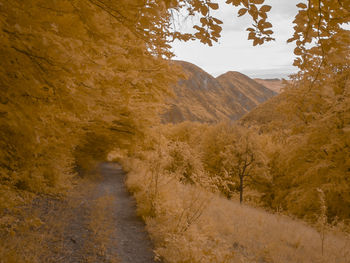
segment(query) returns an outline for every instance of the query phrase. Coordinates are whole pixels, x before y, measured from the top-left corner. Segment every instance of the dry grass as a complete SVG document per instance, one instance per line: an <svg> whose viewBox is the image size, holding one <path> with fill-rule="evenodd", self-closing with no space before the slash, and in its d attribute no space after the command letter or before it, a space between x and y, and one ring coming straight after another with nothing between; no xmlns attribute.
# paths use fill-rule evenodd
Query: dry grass
<svg viewBox="0 0 350 263"><path fill-rule="evenodd" d="M158 186L159 196L156 202L156 213L153 217L148 214L149 208L149 198L148 193L150 185L149 174L145 173L146 167L139 163L129 163L129 168L134 167L129 174L127 184L130 190L133 191L138 203L139 213L144 217L149 231L156 245L156 253L167 262L253 262L279 262L283 263L294 262L350 263L350 237L344 233L330 232L326 233L324 244L324 254L321 253L321 241L319 233L314 229L302 222L293 220L285 216L270 214L263 210L246 206L205 191L192 185L184 185L163 175L160 180ZM194 216L199 213L199 217Z"/></svg>
<svg viewBox="0 0 350 263"><path fill-rule="evenodd" d="M350 239L344 235L333 232L326 235L324 250L324 255L321 254L321 241L319 233L314 229L301 222L296 221L284 216L269 214L262 210L239 205L237 202L229 201L219 197L215 197L208 208L201 221L201 227L209 225L214 229L218 236L222 237L226 240L234 243L235 252L242 258L249 262L253 262L257 260L261 262L350 262Z"/></svg>
<svg viewBox="0 0 350 263"><path fill-rule="evenodd" d="M8 263L27 262L61 262L62 253L65 249L64 238L65 229L69 218L71 218L74 205L74 198L68 202L67 199L36 198L32 204L23 207L19 207L17 211L11 210L8 216L12 216L12 221L6 230L4 227L1 232L0 251L0 262ZM10 225L13 225L12 230Z"/></svg>

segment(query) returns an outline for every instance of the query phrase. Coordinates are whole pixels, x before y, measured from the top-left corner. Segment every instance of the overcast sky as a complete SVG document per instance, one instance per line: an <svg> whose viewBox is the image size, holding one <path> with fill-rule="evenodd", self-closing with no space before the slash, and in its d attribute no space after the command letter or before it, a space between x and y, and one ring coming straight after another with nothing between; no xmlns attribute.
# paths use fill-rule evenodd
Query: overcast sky
<svg viewBox="0 0 350 263"><path fill-rule="evenodd" d="M252 42L247 40L247 32L245 29L251 25L250 21L248 16L238 18L233 6L225 4L225 0L218 0L221 9L214 14L224 22L223 29L221 33L222 38L211 47L205 46L198 41L192 42L181 42L177 41L172 44L174 52L176 56L174 59L187 61L195 64L214 76L217 76L228 71L238 71L254 78L276 78L287 77L288 75L297 71L292 65L294 58L293 50L294 48L294 43L287 44L286 40L292 36L293 30L293 26L292 22L297 12L296 4L303 1L297 0L265 0L265 4L271 5L272 9L269 13L269 19L272 23L275 34L276 41L270 42L263 45L253 47Z"/></svg>

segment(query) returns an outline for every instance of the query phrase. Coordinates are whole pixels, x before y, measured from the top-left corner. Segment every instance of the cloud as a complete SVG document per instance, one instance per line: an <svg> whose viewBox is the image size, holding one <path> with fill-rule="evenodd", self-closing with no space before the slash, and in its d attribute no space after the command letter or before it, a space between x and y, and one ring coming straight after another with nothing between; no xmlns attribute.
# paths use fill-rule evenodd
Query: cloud
<svg viewBox="0 0 350 263"><path fill-rule="evenodd" d="M288 78L288 76L294 73L297 71L295 67L288 65L281 65L275 68L263 69L247 70L243 70L242 73L247 75L252 78L264 78L262 79L269 78Z"/></svg>
<svg viewBox="0 0 350 263"><path fill-rule="evenodd" d="M303 3L307 3L307 1L305 0L298 0L300 1L294 0L265 0L265 4L271 5L272 7L271 11L271 15L284 17L289 18L294 18L297 12L297 8L296 5L301 2Z"/></svg>

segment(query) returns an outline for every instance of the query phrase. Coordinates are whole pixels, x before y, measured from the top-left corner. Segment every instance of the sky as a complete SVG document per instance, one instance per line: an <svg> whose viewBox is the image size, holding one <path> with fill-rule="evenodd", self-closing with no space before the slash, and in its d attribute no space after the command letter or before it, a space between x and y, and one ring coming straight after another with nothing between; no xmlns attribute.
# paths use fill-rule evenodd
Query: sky
<svg viewBox="0 0 350 263"><path fill-rule="evenodd" d="M291 37L293 33L293 21L297 11L296 5L301 0L265 0L265 4L271 5L272 9L268 14L269 20L273 25L274 36L277 41L268 42L261 46L257 46L253 47L251 40L247 40L248 33L245 29L252 25L248 15L237 18L237 10L234 6L225 4L225 0L217 0L220 6L219 11L215 12L214 16L220 19L224 22L220 40L211 47L204 45L198 41L186 42L177 41L172 43L173 51L176 55L173 59L187 61L193 63L215 77L228 71L238 71L247 75L253 78L286 78L298 70L292 65L295 56L293 52L295 46L294 43L286 43L287 39Z"/></svg>

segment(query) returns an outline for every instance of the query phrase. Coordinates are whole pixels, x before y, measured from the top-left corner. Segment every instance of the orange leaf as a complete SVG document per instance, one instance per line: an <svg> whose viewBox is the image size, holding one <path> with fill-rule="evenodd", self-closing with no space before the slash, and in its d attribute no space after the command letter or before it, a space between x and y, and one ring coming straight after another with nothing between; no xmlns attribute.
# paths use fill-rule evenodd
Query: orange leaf
<svg viewBox="0 0 350 263"><path fill-rule="evenodd" d="M308 8L307 7L307 5L303 3L298 3L296 6L302 9Z"/></svg>
<svg viewBox="0 0 350 263"><path fill-rule="evenodd" d="M271 6L267 5L263 5L259 10L259 11L264 12L265 12L265 13L270 11L271 10Z"/></svg>
<svg viewBox="0 0 350 263"><path fill-rule="evenodd" d="M244 15L244 14L249 10L245 8L241 8L238 12L239 17Z"/></svg>
<svg viewBox="0 0 350 263"><path fill-rule="evenodd" d="M254 4L263 4L264 2L264 0L251 0L250 2Z"/></svg>
<svg viewBox="0 0 350 263"><path fill-rule="evenodd" d="M216 10L220 7L219 6L218 3L208 3L208 5L211 9Z"/></svg>

